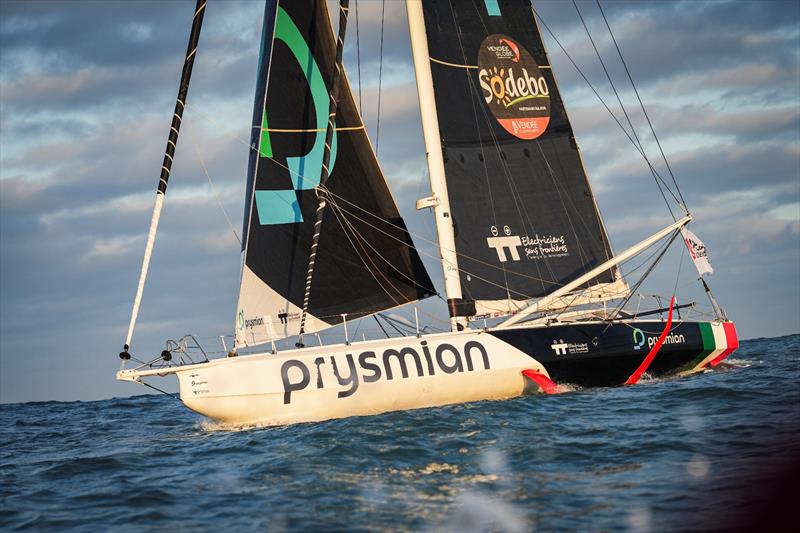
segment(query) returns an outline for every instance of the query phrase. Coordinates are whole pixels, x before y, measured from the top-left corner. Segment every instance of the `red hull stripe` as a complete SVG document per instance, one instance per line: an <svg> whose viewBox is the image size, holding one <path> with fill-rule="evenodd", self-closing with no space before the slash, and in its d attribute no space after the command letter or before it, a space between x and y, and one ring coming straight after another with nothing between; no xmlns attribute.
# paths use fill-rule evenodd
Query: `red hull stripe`
<svg viewBox="0 0 800 533"><path fill-rule="evenodd" d="M663 344L665 339L671 328L673 309L675 299L673 295L671 299L666 326L657 341L643 361L633 374L628 379L625 383L627 385L631 385L637 383L641 377L651 364Z"/></svg>
<svg viewBox="0 0 800 533"><path fill-rule="evenodd" d="M735 326L733 322L725 322L723 326L725 334L727 348L724 352L711 361L710 365L715 367L739 347L738 337L737 336Z"/></svg>
<svg viewBox="0 0 800 533"><path fill-rule="evenodd" d="M533 381L547 394L555 394L559 393L557 384L544 375L533 370L523 370L522 374Z"/></svg>

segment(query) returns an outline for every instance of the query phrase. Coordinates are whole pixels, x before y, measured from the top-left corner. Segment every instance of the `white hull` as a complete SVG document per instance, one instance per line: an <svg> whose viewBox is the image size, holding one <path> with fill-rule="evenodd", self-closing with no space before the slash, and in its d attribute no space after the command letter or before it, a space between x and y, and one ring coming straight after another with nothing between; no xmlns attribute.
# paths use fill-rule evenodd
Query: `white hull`
<svg viewBox="0 0 800 533"><path fill-rule="evenodd" d="M530 369L547 377L545 368L534 359L491 335L481 332L461 332L360 342L345 345L323 346L213 360L202 364L171 368L166 371L177 374L180 386L180 397L187 407L203 415L227 423L279 425L375 414L390 411L420 408L488 399L502 399L521 395L529 382L520 372ZM133 380L165 371L121 371L118 378ZM400 362L401 357L405 364L405 373Z"/></svg>

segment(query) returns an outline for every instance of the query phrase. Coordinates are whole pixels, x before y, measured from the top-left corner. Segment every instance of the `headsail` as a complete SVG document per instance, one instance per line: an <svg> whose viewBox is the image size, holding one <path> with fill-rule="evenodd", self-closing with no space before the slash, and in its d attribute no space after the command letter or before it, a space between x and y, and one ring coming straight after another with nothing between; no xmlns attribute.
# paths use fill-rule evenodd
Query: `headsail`
<svg viewBox="0 0 800 533"><path fill-rule="evenodd" d="M468 0L461 2L423 0L424 15L451 210L453 219L463 298L476 300L477 313L510 313L522 306L524 300L545 296L611 258L612 252L577 147L530 4L529 0ZM605 272L583 286L593 288L591 293L581 294L580 304L626 294L627 285L616 277L616 272ZM569 305L569 298L555 307Z"/></svg>
<svg viewBox="0 0 800 533"><path fill-rule="evenodd" d="M253 147L249 167L242 276L237 314L237 345L252 345L298 333L317 200L315 188L319 183L335 48L334 37L324 0L267 2L253 124ZM316 257L314 280L305 332L311 332L340 323L345 312L353 319L433 295L434 288L409 237L371 147L346 79L342 80L327 186L331 196Z"/></svg>

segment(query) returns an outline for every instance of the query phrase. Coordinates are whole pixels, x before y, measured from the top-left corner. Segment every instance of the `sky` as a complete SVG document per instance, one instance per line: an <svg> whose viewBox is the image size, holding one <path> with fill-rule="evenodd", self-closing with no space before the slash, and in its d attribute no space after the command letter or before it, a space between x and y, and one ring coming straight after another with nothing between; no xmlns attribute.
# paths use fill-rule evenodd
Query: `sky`
<svg viewBox="0 0 800 533"><path fill-rule="evenodd" d="M144 393L144 388L114 380L128 323L194 5L194 1L1 1L0 6L0 402L95 399ZM715 272L707 280L744 339L800 333L800 3L793 1L622 1L601 2L695 222L690 226L706 243ZM240 268L239 245L233 231L240 233L251 114L263 4L257 1L209 0L170 185L133 344L137 355L158 354L166 341L193 332L209 352L221 352L219 336L232 334ZM380 54L381 1L359 0L357 26L353 0L344 63L380 161L411 231L429 240L434 234L429 213L414 211L414 200L429 193L403 1L385 1L383 61ZM551 59L596 196L616 251L623 250L671 221L644 163L550 35L543 29ZM611 108L622 115L571 2L545 1L535 4L542 19ZM653 161L659 155L593 0L577 3ZM706 303L691 267L677 246L643 288ZM435 283L442 285L439 265L425 259ZM428 312L444 312L434 303L426 303ZM380 84L380 131L376 128Z"/></svg>

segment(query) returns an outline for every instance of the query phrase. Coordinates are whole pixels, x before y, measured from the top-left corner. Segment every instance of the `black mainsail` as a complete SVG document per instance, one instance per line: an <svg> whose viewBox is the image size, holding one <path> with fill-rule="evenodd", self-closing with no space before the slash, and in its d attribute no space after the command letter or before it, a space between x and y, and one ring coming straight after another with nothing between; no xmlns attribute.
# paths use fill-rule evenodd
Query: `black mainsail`
<svg viewBox="0 0 800 533"><path fill-rule="evenodd" d="M257 344L298 333L314 223L325 138L329 98L335 58L335 41L324 0L266 2L255 106L245 214L242 279L237 312L237 346ZM331 203L324 217L305 329L308 333L340 323L345 313L354 319L432 295L436 292L409 237L370 144L346 79L342 77L327 183Z"/></svg>
<svg viewBox="0 0 800 533"><path fill-rule="evenodd" d="M540 34L529 0L467 0L461 1L423 0L424 16L447 185L454 228L463 300L476 300L477 314L510 313L522 306L524 300L545 296L611 258L612 252ZM626 291L614 270L597 276L583 288L590 287L595 297ZM574 298L562 305L586 303L587 298Z"/></svg>

